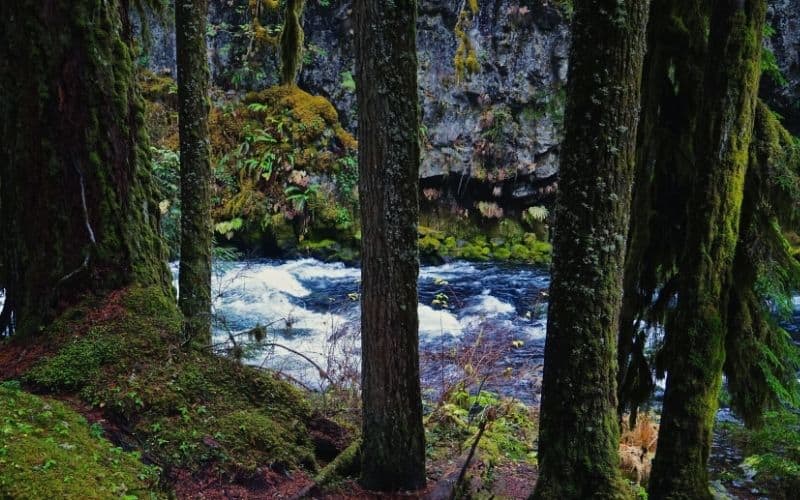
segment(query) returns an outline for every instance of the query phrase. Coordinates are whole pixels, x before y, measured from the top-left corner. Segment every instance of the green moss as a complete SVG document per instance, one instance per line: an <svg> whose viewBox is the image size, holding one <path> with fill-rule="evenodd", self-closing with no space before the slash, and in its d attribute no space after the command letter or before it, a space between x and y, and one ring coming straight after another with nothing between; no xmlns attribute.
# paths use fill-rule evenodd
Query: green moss
<svg viewBox="0 0 800 500"><path fill-rule="evenodd" d="M304 34L301 20L305 4L305 0L287 0L286 4L284 24L282 29L280 41L281 55L281 83L286 85L295 83L300 69L303 57L303 48Z"/></svg>
<svg viewBox="0 0 800 500"><path fill-rule="evenodd" d="M442 244L441 240L431 235L424 235L419 241L419 246L420 252L428 254L437 254L441 248Z"/></svg>
<svg viewBox="0 0 800 500"><path fill-rule="evenodd" d="M462 80L469 75L480 72L480 64L478 60L476 52L468 33L473 21L473 17L478 13L477 0L472 0L468 10L466 4L460 13L454 30L456 38L458 42L454 59L455 76L457 81Z"/></svg>
<svg viewBox="0 0 800 500"><path fill-rule="evenodd" d="M0 386L0 497L21 499L66 498L96 499L103 498L154 498L164 496L157 489L159 469L141 463L138 454L125 452L102 437L102 430L96 426L89 426L84 418L60 402L27 394L7 383Z"/></svg>
<svg viewBox="0 0 800 500"><path fill-rule="evenodd" d="M75 390L98 378L103 365L116 362L120 354L119 344L112 338L104 335L101 331L92 331L88 336L69 342L57 355L37 365L27 374L26 379L33 383L51 390Z"/></svg>
<svg viewBox="0 0 800 500"><path fill-rule="evenodd" d="M344 450L329 464L319 472L315 479L316 484L320 486L326 486L348 475L355 474L360 467L361 453L361 448L362 444L360 438L354 441Z"/></svg>
<svg viewBox="0 0 800 500"><path fill-rule="evenodd" d="M304 422L310 419L310 407L300 391L270 374L205 351L180 349L180 317L173 301L157 288L132 288L111 294L103 303L88 305L77 314L67 314L48 332L55 340L84 330L87 317L93 317L91 333L77 340L68 342L54 355L33 368L25 379L47 389L57 391L76 391L84 401L103 411L107 418L129 430L144 452L161 465L197 471L212 465L229 474L253 473L257 467L277 461L289 467L314 466ZM87 363L87 375L80 375L80 363Z"/></svg>
<svg viewBox="0 0 800 500"><path fill-rule="evenodd" d="M445 220L431 221L426 219L425 222L436 224L436 228L423 224L418 228L420 250L423 257L438 260L445 258L459 258L469 260L485 261L490 259L540 265L546 265L550 263L552 247L548 242L540 241L534 233L525 232L520 223L512 219L507 218L486 227L471 224L462 220Z"/></svg>
<svg viewBox="0 0 800 500"><path fill-rule="evenodd" d="M498 260L508 260L512 257L512 251L505 247L500 247L492 250L492 257Z"/></svg>
<svg viewBox="0 0 800 500"><path fill-rule="evenodd" d="M217 435L223 449L247 458L241 464L246 471L253 471L267 463L275 462L292 465L302 464L312 468L315 466L313 450L304 427L297 421L279 422L266 415L263 411L250 409L235 411L218 419L217 424Z"/></svg>

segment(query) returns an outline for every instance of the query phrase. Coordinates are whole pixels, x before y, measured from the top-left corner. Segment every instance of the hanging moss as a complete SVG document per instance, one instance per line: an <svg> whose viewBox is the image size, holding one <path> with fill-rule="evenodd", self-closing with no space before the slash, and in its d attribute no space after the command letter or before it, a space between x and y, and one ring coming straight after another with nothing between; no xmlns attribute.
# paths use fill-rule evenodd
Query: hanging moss
<svg viewBox="0 0 800 500"><path fill-rule="evenodd" d="M480 72L480 64L478 60L477 54L471 40L468 32L471 26L474 17L479 11L478 0L470 0L469 5L464 7L460 13L454 30L455 32L457 44L454 61L456 80L461 81L469 75Z"/></svg>
<svg viewBox="0 0 800 500"><path fill-rule="evenodd" d="M637 141L637 156L630 235L628 241L618 351L619 416L632 411L649 399L652 377L639 377L641 364L653 364L633 348L642 319L651 324L664 324L667 307L675 292L674 280L678 270L678 261L683 250L686 227L688 198L696 172L693 166L695 132L697 124L697 110L700 105L707 45L708 19L710 15L710 4L704 0L657 1L652 2L648 36L648 52L645 63L641 121Z"/></svg>
<svg viewBox="0 0 800 500"><path fill-rule="evenodd" d="M763 0L750 0L743 2L722 2L714 4L711 16L707 64L705 68L702 105L698 108L694 165L697 179L690 197L685 247L681 256L678 283L678 301L674 315L667 323L665 354L669 376L665 393L658 449L649 486L650 498L709 498L707 464L725 357L726 330L729 323L727 300L739 232L739 225L757 97L760 68L761 35L766 9Z"/></svg>
<svg viewBox="0 0 800 500"><path fill-rule="evenodd" d="M750 427L761 425L764 410L785 403L796 406L800 403L796 373L800 367L800 356L789 335L778 323L779 319L788 317L791 312L791 294L800 284L800 262L793 256L791 247L783 233L783 227L797 227L800 198L800 147L763 103L758 103L742 212L742 220L734 267L729 310L731 315L726 343L725 371L734 409Z"/></svg>

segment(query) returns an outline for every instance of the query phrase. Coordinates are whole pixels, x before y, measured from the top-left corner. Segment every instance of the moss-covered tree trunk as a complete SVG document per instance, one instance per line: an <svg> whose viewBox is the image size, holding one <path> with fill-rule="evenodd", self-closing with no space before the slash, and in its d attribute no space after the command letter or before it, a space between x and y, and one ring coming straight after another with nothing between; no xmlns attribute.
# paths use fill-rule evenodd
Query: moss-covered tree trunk
<svg viewBox="0 0 800 500"><path fill-rule="evenodd" d="M618 380L620 418L628 409L634 421L638 406L650 398L653 386L649 363L642 348L647 336L641 322L662 324L675 289L675 278L678 260L683 249L686 207L693 179L694 134L702 92L710 3L706 0L653 0L648 28L647 53L644 66L641 121L638 133L631 225L625 267L624 290L618 350L619 369Z"/></svg>
<svg viewBox="0 0 800 500"><path fill-rule="evenodd" d="M164 262L165 251L158 235L158 211L148 169L148 156L142 106L134 85L134 69L130 45L130 28L124 3L104 0L79 0L68 2L17 1L0 3L0 197L0 222L4 235L0 253L0 286L6 290L7 300L3 316L11 321L0 325L0 331L13 327L21 335L34 333L63 308L87 293L100 293L133 283L161 285L169 293L170 274Z"/></svg>
<svg viewBox="0 0 800 500"><path fill-rule="evenodd" d="M616 413L617 339L625 249L629 218L648 6L647 0L596 0L576 2L567 94L566 131L562 151L545 358L539 441L540 476L533 498L546 499L618 498L627 496L618 468L619 432Z"/></svg>
<svg viewBox="0 0 800 500"><path fill-rule="evenodd" d="M296 83L302 66L302 62L304 46L304 33L302 25L302 17L305 5L305 0L286 0L285 13L285 17L280 39L281 66L280 85L292 85Z"/></svg>
<svg viewBox="0 0 800 500"><path fill-rule="evenodd" d="M418 351L417 279L419 270L417 239L418 211L418 174L420 158L416 44L416 0L386 2L375 0L357 0L354 4L356 41L359 157L360 178L359 183L362 226L362 387L363 411L362 484L369 489L382 490L417 489L425 484L425 453Z"/></svg>
<svg viewBox="0 0 800 500"><path fill-rule="evenodd" d="M211 214L213 177L210 161L210 148L208 124L209 104L208 98L209 76L206 45L206 22L208 10L208 0L177 0L175 7L176 44L178 80L181 192L181 253L179 279L179 304L185 318L183 332L185 340L201 344L209 344L211 340L211 283L212 223Z"/></svg>
<svg viewBox="0 0 800 500"><path fill-rule="evenodd" d="M668 376L659 437L659 444L649 488L651 498L709 498L707 464L725 354L725 343L727 298L723 295L729 280L736 247L742 198L754 117L760 71L761 37L766 8L764 0L722 0L715 3L712 11L702 104L699 113L695 144L696 154L695 170L698 177L690 202L686 244L680 267L677 312L667 327Z"/></svg>

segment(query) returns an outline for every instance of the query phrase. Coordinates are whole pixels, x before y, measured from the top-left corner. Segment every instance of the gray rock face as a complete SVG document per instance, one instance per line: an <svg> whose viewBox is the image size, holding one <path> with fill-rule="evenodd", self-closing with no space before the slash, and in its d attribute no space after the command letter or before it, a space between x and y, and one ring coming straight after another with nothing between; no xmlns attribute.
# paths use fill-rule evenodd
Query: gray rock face
<svg viewBox="0 0 800 500"><path fill-rule="evenodd" d="M458 78L455 68L456 51L459 44L456 27L463 10L470 9L466 0L421 0L418 24L419 85L423 111L425 151L421 172L424 186L442 190L459 199L497 200L507 206L524 206L538 201L553 191L557 170L569 42L568 19L554 0L478 0L479 11L462 27L472 45L480 71ZM308 0L304 20L307 50L299 84L311 93L323 95L334 103L346 128L355 129L356 105L353 79L353 38L350 0ZM248 0L211 0L209 48L213 79L223 88L256 89L277 83L278 53L272 48L253 50L243 27L249 23ZM780 86L765 76L761 93L784 118L795 133L800 133L800 0L770 0L769 21L776 33L765 42L774 53L788 85ZM155 69L174 69L174 40L170 30L153 24L154 42L149 64ZM274 26L279 26L279 15L275 15Z"/></svg>
<svg viewBox="0 0 800 500"><path fill-rule="evenodd" d="M557 167L569 38L566 19L559 9L542 0L524 2L505 0L479 1L480 10L464 27L480 65L480 71L458 78L454 63L458 44L456 29L462 10L469 8L463 0L422 0L418 24L419 82L424 126L425 150L420 177L430 180L439 179L445 187L456 181L455 187L460 198L469 190L473 196L485 199L510 199L523 203L545 191L531 187L537 183L542 189L554 179ZM325 95L335 104L347 126L355 127L355 94L352 87L344 83L352 73L353 59L351 12L350 1L344 1L325 6L309 1L304 21L307 39L311 46L323 48L324 57L314 57L303 68L299 84L311 92ZM472 188L462 177L472 180Z"/></svg>
<svg viewBox="0 0 800 500"><path fill-rule="evenodd" d="M796 135L800 135L800 0L770 0L767 18L767 22L775 31L773 35L765 40L765 45L774 53L778 67L785 81L776 83L773 78L765 75L761 82L761 91L762 95L774 110L784 117L784 124Z"/></svg>

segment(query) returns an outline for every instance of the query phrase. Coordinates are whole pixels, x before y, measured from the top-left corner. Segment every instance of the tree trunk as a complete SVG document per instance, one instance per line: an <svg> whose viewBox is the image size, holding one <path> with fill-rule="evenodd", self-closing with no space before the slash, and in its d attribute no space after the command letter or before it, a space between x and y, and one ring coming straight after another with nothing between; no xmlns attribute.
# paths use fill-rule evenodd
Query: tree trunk
<svg viewBox="0 0 800 500"><path fill-rule="evenodd" d="M175 5L176 27L176 45L178 77L181 189L181 253L179 279L179 304L185 318L183 330L184 340L207 346L211 341L211 282L212 224L211 215L213 174L211 168L208 122L209 106L208 98L209 76L206 43L206 23L208 8L208 0L178 0Z"/></svg>
<svg viewBox="0 0 800 500"><path fill-rule="evenodd" d="M400 0L388 3L377 0L357 0L355 4L360 177L359 186L363 234L362 243L362 369L363 437L361 482L366 488L378 490L417 489L425 484L425 453L418 352L418 311L417 280L419 269L417 248L419 143L419 112L417 90L416 27L416 1Z"/></svg>
<svg viewBox="0 0 800 500"><path fill-rule="evenodd" d="M162 286L170 294L170 278L158 229L158 208L150 178L142 105L134 85L134 66L129 42L130 31L125 2L78 0L71 2L22 0L0 3L0 197L0 225L5 233L0 255L0 287L5 288L7 300L0 331L14 329L23 336L38 331L63 308L88 293L101 293L133 283Z"/></svg>
<svg viewBox="0 0 800 500"><path fill-rule="evenodd" d="M280 40L281 66L281 77L280 81L281 85L292 85L296 84L302 65L304 38L304 33L301 20L305 5L305 0L286 0L285 17Z"/></svg>
<svg viewBox="0 0 800 500"><path fill-rule="evenodd" d="M725 355L725 343L727 298L724 293L728 285L737 242L740 212L760 74L761 37L766 8L764 0L722 0L715 3L712 13L703 100L698 120L696 143L697 161L694 166L698 176L690 202L686 244L682 259L675 318L667 326L667 343L668 375L657 452L650 483L650 498L711 498L708 487L707 463Z"/></svg>
<svg viewBox="0 0 800 500"><path fill-rule="evenodd" d="M649 362L640 351L634 350L635 340L647 336L638 326L642 319L649 324L663 324L668 308L659 306L670 303L679 258L683 250L687 204L693 177L694 134L702 95L710 4L707 0L653 0L648 30L647 54L644 62L641 121L638 132L631 224L625 267L624 290L618 350L619 370L618 376L619 410L620 417L629 409L633 412L652 395L652 375L644 376L640 368Z"/></svg>
<svg viewBox="0 0 800 500"><path fill-rule="evenodd" d="M540 477L533 498L547 499L618 498L629 496L618 469L619 432L616 413L617 340L625 248L628 228L648 5L647 0L595 0L576 2L567 95L566 132L562 150L546 346L539 442Z"/></svg>

